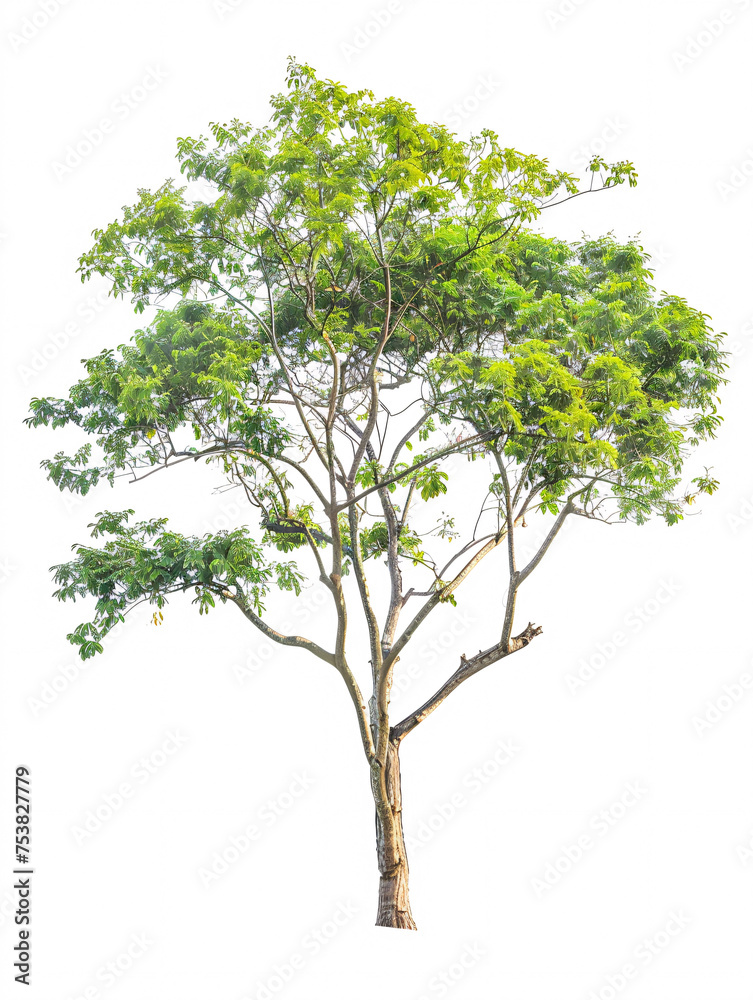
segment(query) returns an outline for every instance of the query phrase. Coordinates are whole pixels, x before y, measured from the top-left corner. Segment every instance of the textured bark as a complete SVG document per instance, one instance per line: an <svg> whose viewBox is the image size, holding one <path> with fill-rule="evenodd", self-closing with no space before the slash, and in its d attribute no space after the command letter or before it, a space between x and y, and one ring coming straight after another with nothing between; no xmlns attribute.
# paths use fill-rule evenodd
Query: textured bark
<svg viewBox="0 0 753 1000"><path fill-rule="evenodd" d="M377 852L380 875L378 908L376 926L415 930L416 926L410 908L408 888L409 872L402 826L402 809L399 752L399 743L389 742L384 772L386 796L392 822L388 824L391 829L386 831L377 809L376 823L377 831Z"/></svg>

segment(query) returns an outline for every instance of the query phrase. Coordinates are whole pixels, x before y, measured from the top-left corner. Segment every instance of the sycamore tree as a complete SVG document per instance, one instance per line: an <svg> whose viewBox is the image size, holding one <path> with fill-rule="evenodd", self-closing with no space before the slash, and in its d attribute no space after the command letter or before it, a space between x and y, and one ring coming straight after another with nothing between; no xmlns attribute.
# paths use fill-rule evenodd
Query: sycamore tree
<svg viewBox="0 0 753 1000"><path fill-rule="evenodd" d="M682 466L692 448L715 433L724 354L704 315L679 297L656 292L641 244L608 236L568 243L529 228L544 210L586 193L637 182L633 164L592 160L586 181L501 144L493 130L462 141L441 125L421 123L410 104L319 78L310 67L290 61L285 92L273 97L270 123L260 127L238 121L211 125L211 137L177 141L183 183L142 190L120 219L94 233L94 247L79 260L82 280L99 273L148 320L129 343L84 361L86 373L65 398L33 399L29 425L77 426L91 438L72 454L59 453L42 464L58 488L84 494L103 481L138 480L187 462L206 462L248 502L247 525L198 537L182 534L165 519L133 520L133 509L99 513L90 528L96 544L75 544L73 560L53 567L59 600L91 597L92 615L68 636L84 659L100 652L104 635L141 601L162 609L170 594L187 594L204 614L219 604L234 605L255 629L282 646L293 647L339 673L350 697L375 805L379 875L377 925L413 929L401 811L399 746L465 681L532 643L542 627L515 623L516 597L570 517L642 523L655 516L675 524L696 496L717 486L706 470L683 480ZM498 598L498 614L479 631L480 651L445 665L434 694L403 718L390 717L390 688L407 646L440 606L457 601L462 582L478 571ZM329 640L279 632L265 610L265 596L279 589L296 592L313 576L329 591ZM516 538L537 514L544 519L543 542L527 561L516 558ZM449 467L474 462L456 495L464 516L446 514Z"/></svg>

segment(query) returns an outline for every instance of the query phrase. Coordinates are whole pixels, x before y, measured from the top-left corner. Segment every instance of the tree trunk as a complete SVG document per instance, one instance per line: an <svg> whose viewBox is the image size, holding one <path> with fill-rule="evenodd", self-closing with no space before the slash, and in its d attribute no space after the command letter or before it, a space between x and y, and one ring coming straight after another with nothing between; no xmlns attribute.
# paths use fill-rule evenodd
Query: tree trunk
<svg viewBox="0 0 753 1000"><path fill-rule="evenodd" d="M378 909L376 926L416 930L416 925L411 914L408 891L409 872L402 825L402 809L399 752L399 743L389 742L382 790L386 795L386 800L382 797L382 808L388 810L385 816L386 822L382 820L378 805L376 817L378 863L380 874Z"/></svg>

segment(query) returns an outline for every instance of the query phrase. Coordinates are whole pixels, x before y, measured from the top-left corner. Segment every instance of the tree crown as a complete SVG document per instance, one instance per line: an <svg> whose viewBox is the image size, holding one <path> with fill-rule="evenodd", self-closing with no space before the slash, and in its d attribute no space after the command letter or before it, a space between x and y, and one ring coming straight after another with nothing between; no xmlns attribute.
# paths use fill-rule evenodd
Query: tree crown
<svg viewBox="0 0 753 1000"><path fill-rule="evenodd" d="M316 573L339 599L342 575L354 569L376 661L392 655L398 616L410 597L425 596L425 608L449 599L480 557L506 537L512 591L538 562L516 568L513 531L537 510L556 515L644 521L655 514L674 524L699 491L712 492L717 482L705 472L681 488L682 465L695 445L715 434L725 355L705 316L681 297L655 292L648 258L638 241L605 236L569 244L528 227L551 205L637 179L633 164L592 160L588 184L538 158L503 146L490 129L463 141L438 124L421 124L411 104L318 78L312 68L290 61L286 92L273 97L270 125L212 124L212 138L178 140L178 159L187 183L143 190L119 220L94 233L94 247L79 260L82 280L99 273L141 313L150 305L157 309L130 344L96 354L66 399L33 399L30 425L77 425L93 439L71 455L61 452L42 464L59 488L85 493L100 481L143 477L188 460L212 462L257 512L254 526L199 538L178 536L161 519L129 525L131 511L99 514L91 534L110 538L101 549L77 544L73 561L54 568L60 597L96 596L96 617L70 635L84 657L100 651L102 635L138 600L162 603L169 592L194 588L201 609L232 599L259 628L269 582L297 591L304 576L295 564L273 555L306 548ZM448 490L444 463L459 455L489 468L471 536L457 540L454 519L429 507ZM365 589L367 559L386 556L391 596L383 628L378 625ZM344 668L344 625L340 619L336 653L311 650ZM428 548L454 539L455 553L444 559ZM509 598L502 643L509 644L512 615ZM414 585L403 590L405 568Z"/></svg>

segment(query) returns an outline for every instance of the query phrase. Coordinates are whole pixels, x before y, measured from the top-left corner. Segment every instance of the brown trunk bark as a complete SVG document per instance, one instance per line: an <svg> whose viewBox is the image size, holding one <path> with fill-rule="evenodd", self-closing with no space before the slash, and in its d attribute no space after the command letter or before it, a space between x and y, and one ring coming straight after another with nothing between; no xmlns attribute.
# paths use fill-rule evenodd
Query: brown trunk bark
<svg viewBox="0 0 753 1000"><path fill-rule="evenodd" d="M378 808L376 817L378 862L380 874L379 897L376 926L415 930L416 926L411 913L408 891L409 872L402 825L402 809L399 752L399 743L389 742L384 774L386 795L391 822L383 823Z"/></svg>

